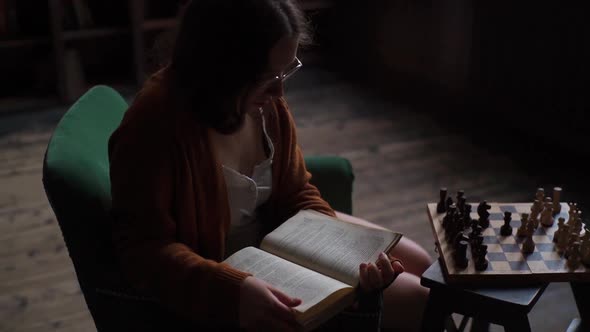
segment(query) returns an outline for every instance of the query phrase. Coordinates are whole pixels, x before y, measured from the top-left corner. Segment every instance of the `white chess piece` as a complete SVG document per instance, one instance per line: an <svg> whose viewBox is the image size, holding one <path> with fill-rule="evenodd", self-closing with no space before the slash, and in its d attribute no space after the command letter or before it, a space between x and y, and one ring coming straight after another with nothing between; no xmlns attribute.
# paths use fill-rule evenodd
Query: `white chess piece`
<svg viewBox="0 0 590 332"><path fill-rule="evenodd" d="M561 207L560 200L562 188L560 187L554 187L553 190L553 210L554 214L559 214L561 211Z"/></svg>
<svg viewBox="0 0 590 332"><path fill-rule="evenodd" d="M574 242L571 247L569 255L567 260L567 264L570 269L575 270L579 267L581 261L580 252L580 243L578 242Z"/></svg>
<svg viewBox="0 0 590 332"><path fill-rule="evenodd" d="M576 234L580 234L582 230L583 226L583 222L582 221L579 217L574 220L573 229L572 231L576 233Z"/></svg>
<svg viewBox="0 0 590 332"><path fill-rule="evenodd" d="M574 220L577 213L577 204L573 202L569 202L568 205L569 206L568 213L569 218L568 219L567 221L568 227L572 221L573 220Z"/></svg>
<svg viewBox="0 0 590 332"><path fill-rule="evenodd" d="M543 205L540 200L535 200L535 201L531 207L531 213L529 217L529 218L533 223L535 229L538 228L539 221L538 217L540 212L542 211Z"/></svg>
<svg viewBox="0 0 590 332"><path fill-rule="evenodd" d="M580 239L581 243L580 248L580 254L582 263L587 266L590 267L590 231L587 231Z"/></svg>

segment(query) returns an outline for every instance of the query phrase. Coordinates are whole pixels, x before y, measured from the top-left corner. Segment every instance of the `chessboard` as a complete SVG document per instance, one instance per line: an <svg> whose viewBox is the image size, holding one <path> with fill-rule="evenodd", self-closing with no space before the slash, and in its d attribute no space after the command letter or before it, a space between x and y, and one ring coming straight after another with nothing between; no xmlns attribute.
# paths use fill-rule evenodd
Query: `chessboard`
<svg viewBox="0 0 590 332"><path fill-rule="evenodd" d="M428 203L428 213L446 282L450 284L460 284L481 286L531 285L541 283L553 282L590 281L590 267L583 264L574 269L569 268L563 253L557 250L553 237L558 228L558 218L562 217L568 221L568 204L561 203L561 213L554 215L555 223L549 227L540 226L533 231L532 238L535 244L534 252L527 254L521 253L525 238L516 235L521 215L531 212L532 203L489 203L489 227L482 230L483 244L487 245L487 253L485 257L488 261L485 270L477 270L470 250L467 250L468 263L466 268L459 268L455 261L453 241L448 240L443 225L443 220L445 213L437 213L437 203ZM499 233L501 228L505 223L504 218L506 210L512 213L512 235L503 236ZM478 219L478 213L470 212L471 218Z"/></svg>

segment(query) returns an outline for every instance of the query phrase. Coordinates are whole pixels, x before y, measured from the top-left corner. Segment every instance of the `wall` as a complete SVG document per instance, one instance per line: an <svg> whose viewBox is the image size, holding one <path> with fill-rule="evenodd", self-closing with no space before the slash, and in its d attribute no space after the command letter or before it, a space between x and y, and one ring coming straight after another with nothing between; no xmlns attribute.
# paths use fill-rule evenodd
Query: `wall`
<svg viewBox="0 0 590 332"><path fill-rule="evenodd" d="M418 90L427 89L434 93L457 95L463 94L468 83L471 45L471 24L472 16L470 2L466 0L450 0L442 2L427 1L381 0L371 0L362 4L347 2L341 3L333 15L329 47L339 57L332 57L336 60L341 57L354 67L351 71L379 84L394 93L401 88L403 94L416 94Z"/></svg>
<svg viewBox="0 0 590 332"><path fill-rule="evenodd" d="M484 126L492 133L506 132L531 138L534 144L554 144L560 149L590 153L590 145L577 143L588 141L590 97L588 92L590 85L590 29L587 23L588 11L579 6L566 6L556 3L530 5L518 3L487 3L465 0L427 1L370 0L363 4L345 0L333 14L329 46L336 68L343 68L396 99L402 98L427 105L431 109L443 109L446 115L469 121L465 126ZM483 121L473 122L475 116L484 117Z"/></svg>

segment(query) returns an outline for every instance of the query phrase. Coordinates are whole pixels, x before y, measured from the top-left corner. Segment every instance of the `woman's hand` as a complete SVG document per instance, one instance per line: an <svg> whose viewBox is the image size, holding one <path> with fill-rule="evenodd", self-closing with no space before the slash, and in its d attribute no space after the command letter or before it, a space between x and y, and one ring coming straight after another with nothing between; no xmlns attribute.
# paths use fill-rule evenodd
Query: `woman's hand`
<svg viewBox="0 0 590 332"><path fill-rule="evenodd" d="M240 291L240 310L239 315L240 327L250 330L277 331L295 331L298 325L295 319L295 314L291 308L301 304L302 300L292 298L278 290L261 280L254 277L247 277L242 283Z"/></svg>
<svg viewBox="0 0 590 332"><path fill-rule="evenodd" d="M400 273L404 272L404 268L401 262L401 260L397 259L390 260L388 256L384 253L381 253L376 263L377 264L369 263L361 263L359 267L360 281L361 288L366 292L370 292L376 290L382 290L391 284Z"/></svg>

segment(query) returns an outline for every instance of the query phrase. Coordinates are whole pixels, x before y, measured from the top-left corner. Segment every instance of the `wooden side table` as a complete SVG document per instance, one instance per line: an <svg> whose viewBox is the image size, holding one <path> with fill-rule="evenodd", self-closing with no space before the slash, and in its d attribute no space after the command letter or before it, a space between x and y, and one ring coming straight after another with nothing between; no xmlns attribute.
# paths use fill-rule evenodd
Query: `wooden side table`
<svg viewBox="0 0 590 332"><path fill-rule="evenodd" d="M444 331L445 319L453 313L457 313L473 318L473 330L480 330L487 331L490 323L501 325L508 331L530 331L530 326L528 318L529 313L548 285L544 284L535 287L503 288L465 288L449 285L445 282L439 261L437 261L422 275L421 284L430 289L429 299L425 310L422 331Z"/></svg>

